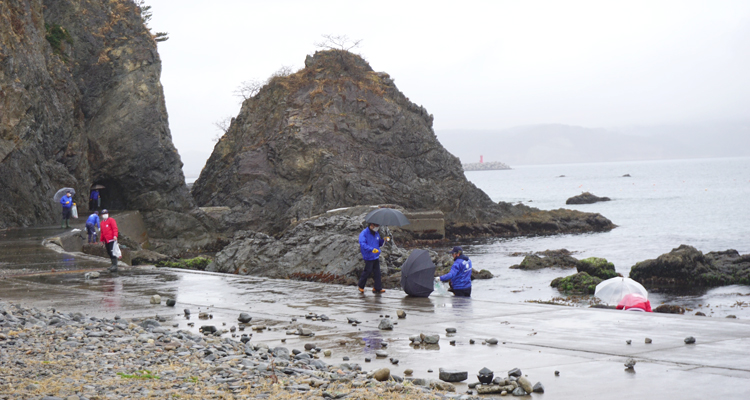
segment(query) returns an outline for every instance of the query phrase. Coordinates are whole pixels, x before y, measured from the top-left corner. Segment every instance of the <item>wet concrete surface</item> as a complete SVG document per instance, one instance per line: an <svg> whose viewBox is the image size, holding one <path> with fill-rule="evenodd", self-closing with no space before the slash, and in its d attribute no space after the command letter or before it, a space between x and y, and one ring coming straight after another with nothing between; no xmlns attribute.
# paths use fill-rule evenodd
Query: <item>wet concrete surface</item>
<svg viewBox="0 0 750 400"><path fill-rule="evenodd" d="M243 333L253 333L252 341L300 349L309 342L333 351L332 357L321 357L327 364L341 363L344 355L368 370L387 367L400 376L406 368L413 368L415 377L437 379L439 367L469 371L469 381L457 385L458 392L464 392L478 370L486 366L502 377L517 366L531 381L544 383L546 393L529 396L534 398L569 399L594 398L621 399L646 398L710 399L750 399L750 323L744 320L606 310L447 297L409 298L399 291L390 291L382 295L361 294L353 287L147 267L124 268L116 278L103 271L99 279L85 280L82 272L42 274L10 277L0 280L0 299L38 307L52 307L65 312L79 312L98 317L146 318L158 315L168 318L164 325L197 332L200 325L214 325L219 329L236 326L238 313L247 311L253 318L251 325L265 325L271 329L255 332L248 327ZM413 348L407 337L422 332L441 334L439 345ZM386 352L400 361L396 367L385 358L375 358L381 341L388 343ZM396 324L393 331L381 331L377 327L382 315L389 315ZM311 329L316 336L308 338L285 333L300 327ZM304 318L310 312L329 316L331 321L314 321ZM622 364L631 357L637 360L634 372L627 372ZM153 305L148 302L154 293L162 296L162 305ZM499 345L481 344L484 338L499 338ZM209 312L214 318L207 320L197 319L200 311ZM178 304L174 308L163 305L167 298L174 298ZM347 316L362 321L357 327L347 323ZM688 336L696 337L696 344L687 345L682 341ZM405 319L395 318L398 308L408 313ZM456 335L446 336L446 327L457 327ZM186 307L193 312L188 320L182 312ZM653 339L653 344L645 344L646 337Z"/></svg>

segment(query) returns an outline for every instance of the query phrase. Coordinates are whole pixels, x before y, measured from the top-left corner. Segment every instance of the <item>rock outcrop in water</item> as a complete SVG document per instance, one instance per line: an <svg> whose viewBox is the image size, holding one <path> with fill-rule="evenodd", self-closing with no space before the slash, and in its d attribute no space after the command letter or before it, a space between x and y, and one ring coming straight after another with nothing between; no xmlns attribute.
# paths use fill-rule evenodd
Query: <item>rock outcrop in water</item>
<svg viewBox="0 0 750 400"><path fill-rule="evenodd" d="M366 204L393 203L412 211L439 209L445 213L447 234L453 236L491 236L601 231L612 229L614 225L601 215L565 210L547 212L528 207L494 202L465 178L460 162L439 143L432 128L433 117L422 107L415 105L398 90L388 74L374 71L362 58L349 52L332 50L317 53L305 60L305 68L291 75L274 77L253 97L245 101L239 114L232 122L228 132L221 138L191 192L200 206L228 206L233 210L225 215L223 224L238 229L252 229L277 236L295 222L332 209Z"/></svg>
<svg viewBox="0 0 750 400"><path fill-rule="evenodd" d="M107 208L142 210L147 221L169 218L181 229L172 235L194 228L205 235L205 226L186 212L195 208L184 182L180 157L172 142L160 78L161 64L155 41L141 19L140 11L131 0L92 1L8 0L0 3L0 227L48 224L59 220L59 206L50 199L58 188L68 186L77 189L76 201L83 213L87 205L89 187L95 182L107 186L102 192ZM149 222L149 229L158 234L162 227Z"/></svg>
<svg viewBox="0 0 750 400"><path fill-rule="evenodd" d="M570 205L573 204L592 204L597 202L610 201L611 199L607 197L599 197L589 192L585 192L579 195L571 197L566 200L566 204Z"/></svg>
<svg viewBox="0 0 750 400"><path fill-rule="evenodd" d="M741 255L735 250L729 250L704 254L692 246L682 245L677 248L654 259L647 260L637 263L631 268L630 277L649 287L710 287L737 284L750 285L750 254Z"/></svg>

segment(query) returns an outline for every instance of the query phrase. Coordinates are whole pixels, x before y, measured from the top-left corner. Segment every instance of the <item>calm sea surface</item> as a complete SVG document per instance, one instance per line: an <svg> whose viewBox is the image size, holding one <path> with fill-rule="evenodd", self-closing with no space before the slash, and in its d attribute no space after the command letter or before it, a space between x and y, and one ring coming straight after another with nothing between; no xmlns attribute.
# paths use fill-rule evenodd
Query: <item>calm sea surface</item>
<svg viewBox="0 0 750 400"><path fill-rule="evenodd" d="M510 265L521 263L523 257L510 256L515 252L530 252L565 248L576 253L575 258L602 257L614 263L618 272L627 277L634 263L662 255L682 244L691 245L704 252L735 249L742 254L750 253L750 158L708 159L526 166L503 171L480 171L466 172L467 178L489 195L493 200L525 204L545 210L566 208L599 213L613 221L618 227L607 233L504 239L472 244L466 250L476 268L489 270L499 278L475 283L473 297L505 301L548 300L561 295L548 285L554 277L571 275L575 270L556 269L537 271L509 270ZM750 318L750 286L733 285L725 287L679 294L653 293L649 297L654 307L662 303L679 304L715 316L736 315L741 318ZM565 205L566 199L586 191L609 198L613 201L584 205Z"/></svg>

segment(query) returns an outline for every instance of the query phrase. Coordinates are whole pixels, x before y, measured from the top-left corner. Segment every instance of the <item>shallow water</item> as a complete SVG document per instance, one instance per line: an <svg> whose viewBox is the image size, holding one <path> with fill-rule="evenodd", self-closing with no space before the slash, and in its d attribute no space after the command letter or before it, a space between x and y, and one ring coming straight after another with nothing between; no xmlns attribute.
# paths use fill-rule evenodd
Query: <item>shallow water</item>
<svg viewBox="0 0 750 400"><path fill-rule="evenodd" d="M495 200L516 203L520 202L545 210L564 208L600 213L614 222L619 227L607 233L500 239L475 243L465 248L476 268L487 269L500 278L476 283L473 296L507 301L547 300L561 295L548 284L554 277L571 275L575 270L518 271L507 267L520 263L523 257L513 257L511 253L565 248L576 253L575 258L603 257L614 263L618 272L626 276L636 262L654 258L682 244L691 245L704 252L735 249L742 254L750 253L750 158L713 159L528 166L516 167L512 170L467 172L465 176ZM741 304L750 303L750 286L735 285L713 289L697 289L692 293L651 293L650 300L655 307L661 303L678 304L718 316L733 315L750 317L750 310ZM565 205L565 199L586 191L601 196L611 197L612 201L585 205Z"/></svg>

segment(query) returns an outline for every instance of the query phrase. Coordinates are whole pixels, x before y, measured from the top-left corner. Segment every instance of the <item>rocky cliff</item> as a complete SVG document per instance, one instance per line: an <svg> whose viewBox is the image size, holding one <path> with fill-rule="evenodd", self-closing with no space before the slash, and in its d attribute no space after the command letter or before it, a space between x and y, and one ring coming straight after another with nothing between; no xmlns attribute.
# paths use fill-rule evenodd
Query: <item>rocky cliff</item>
<svg viewBox="0 0 750 400"><path fill-rule="evenodd" d="M612 229L612 223L600 215L566 211L547 213L529 207L495 203L465 178L460 162L439 143L432 128L433 117L422 107L415 105L399 91L388 74L374 71L362 58L349 52L332 50L317 53L307 58L304 69L287 76L275 76L253 97L245 101L238 116L233 120L227 133L221 138L191 192L200 206L229 206L233 211L225 215L224 224L239 229L251 229L277 235L299 220L336 208L369 204L392 203L413 211L439 209L445 213L449 235L511 235L535 233L583 232Z"/></svg>
<svg viewBox="0 0 750 400"><path fill-rule="evenodd" d="M107 208L143 210L147 221L168 211L183 213L195 207L184 182L180 158L172 142L160 79L161 64L154 39L142 21L138 7L131 0L5 0L0 3L0 227L46 224L59 220L59 207L51 199L56 190L65 186L74 187L78 193L75 199L85 213L89 188L94 182L107 186L102 192ZM193 217L181 214L192 223Z"/></svg>

